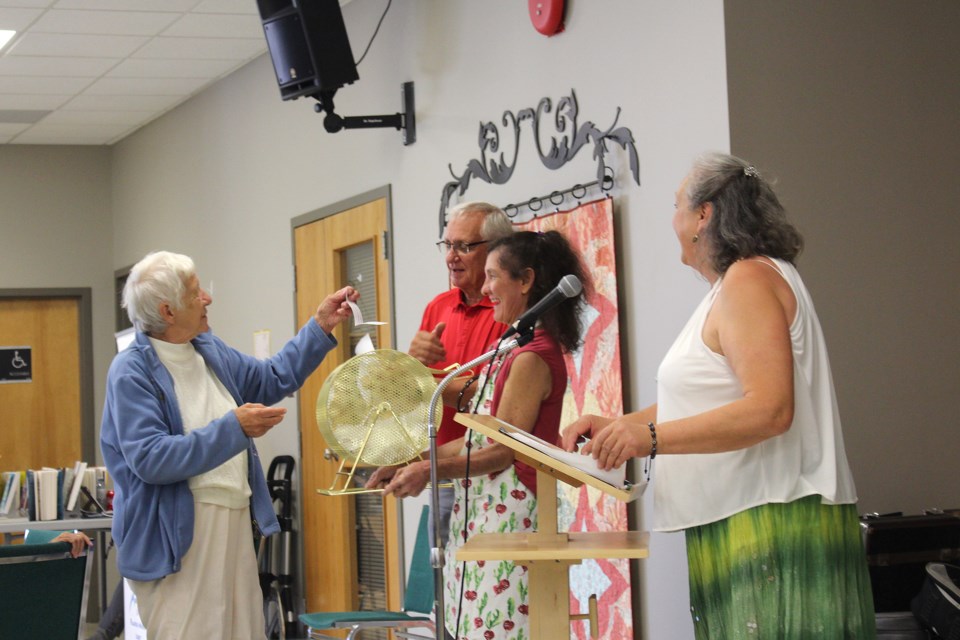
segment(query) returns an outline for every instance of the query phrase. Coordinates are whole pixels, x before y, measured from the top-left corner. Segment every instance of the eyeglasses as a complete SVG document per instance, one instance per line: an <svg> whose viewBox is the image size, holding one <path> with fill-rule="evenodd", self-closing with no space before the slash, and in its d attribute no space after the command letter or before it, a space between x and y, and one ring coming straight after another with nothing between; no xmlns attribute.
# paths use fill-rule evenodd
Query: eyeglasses
<svg viewBox="0 0 960 640"><path fill-rule="evenodd" d="M444 240L436 243L438 250L444 255L452 249L455 252L460 255L464 255L468 254L476 247L490 241L484 240L472 242L462 242L464 241L451 242Z"/></svg>

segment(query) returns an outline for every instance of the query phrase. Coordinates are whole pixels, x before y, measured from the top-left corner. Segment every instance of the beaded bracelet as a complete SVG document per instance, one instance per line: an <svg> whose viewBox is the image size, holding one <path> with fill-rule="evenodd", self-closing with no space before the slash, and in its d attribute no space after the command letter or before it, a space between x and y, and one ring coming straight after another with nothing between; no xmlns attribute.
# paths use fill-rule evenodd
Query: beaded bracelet
<svg viewBox="0 0 960 640"><path fill-rule="evenodd" d="M648 429L649 427L652 442L651 451L649 458L652 461L657 456L658 443L655 424L652 422L648 422Z"/></svg>
<svg viewBox="0 0 960 640"><path fill-rule="evenodd" d="M464 394L470 386L478 380L480 374L476 374L469 379L467 381L461 389L458 394L457 401L457 412L466 412L468 407L463 407L462 403Z"/></svg>

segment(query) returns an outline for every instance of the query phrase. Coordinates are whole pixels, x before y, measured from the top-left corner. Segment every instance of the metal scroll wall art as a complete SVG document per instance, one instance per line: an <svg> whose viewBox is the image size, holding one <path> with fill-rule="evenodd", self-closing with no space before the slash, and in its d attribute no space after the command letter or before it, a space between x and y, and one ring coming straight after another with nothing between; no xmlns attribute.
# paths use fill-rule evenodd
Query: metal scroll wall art
<svg viewBox="0 0 960 640"><path fill-rule="evenodd" d="M611 145L619 146L628 153L630 171L636 184L640 185L638 156L633 135L627 127L617 126L621 109L617 108L613 123L604 131L589 121L578 125L579 107L575 91L571 89L571 94L559 100L554 113L551 98L542 98L536 108L526 108L517 112L505 111L501 119L504 134L494 122L480 123L479 137L480 157L469 161L463 172L458 175L450 164L449 169L454 179L443 186L439 216L439 236L443 235L446 213L452 196L456 193L461 197L475 178L491 184L503 185L512 177L518 159L523 121L530 121L534 143L542 164L549 169L556 170L568 163L585 147L590 147L597 162L596 182L585 185L576 185L564 192L556 191L548 196L534 198L528 203L531 207L542 206L545 199L558 204L566 194L581 190L591 185L598 185L605 191L612 187L614 176L613 168L607 165L607 155ZM545 152L541 132L541 124L548 120L552 113L555 132L550 136L549 149ZM513 157L508 159L500 149L501 139L513 135Z"/></svg>

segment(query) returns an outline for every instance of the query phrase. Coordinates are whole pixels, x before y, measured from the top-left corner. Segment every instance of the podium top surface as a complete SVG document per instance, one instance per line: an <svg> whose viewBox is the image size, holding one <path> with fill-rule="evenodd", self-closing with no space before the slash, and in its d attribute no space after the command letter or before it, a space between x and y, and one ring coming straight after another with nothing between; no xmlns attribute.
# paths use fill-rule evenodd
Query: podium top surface
<svg viewBox="0 0 960 640"><path fill-rule="evenodd" d="M512 431L519 431L516 427L493 416L456 413L455 420L514 450L517 457L536 469L546 473L572 486L576 487L586 484L624 502L630 502L643 494L646 484L620 487L614 486L580 469L554 457L509 435Z"/></svg>

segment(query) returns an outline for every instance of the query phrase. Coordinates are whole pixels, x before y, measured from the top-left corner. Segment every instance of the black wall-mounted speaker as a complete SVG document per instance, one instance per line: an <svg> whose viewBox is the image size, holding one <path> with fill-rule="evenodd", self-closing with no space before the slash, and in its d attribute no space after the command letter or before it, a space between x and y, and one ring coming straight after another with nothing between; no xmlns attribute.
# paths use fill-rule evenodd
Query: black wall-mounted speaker
<svg viewBox="0 0 960 640"><path fill-rule="evenodd" d="M316 96L322 91L335 91L346 84L350 84L359 79L338 0L257 0L259 10L268 48L274 67L282 99L290 100L305 96Z"/></svg>

